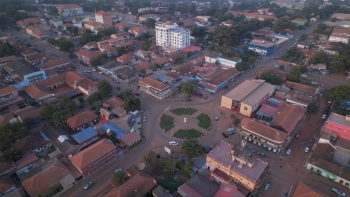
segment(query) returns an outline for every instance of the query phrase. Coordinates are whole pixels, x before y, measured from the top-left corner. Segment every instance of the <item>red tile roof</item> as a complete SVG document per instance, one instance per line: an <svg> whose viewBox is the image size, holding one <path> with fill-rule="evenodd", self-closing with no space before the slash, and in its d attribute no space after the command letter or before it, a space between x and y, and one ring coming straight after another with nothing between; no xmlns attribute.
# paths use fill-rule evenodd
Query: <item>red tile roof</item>
<svg viewBox="0 0 350 197"><path fill-rule="evenodd" d="M135 142L141 139L141 137L138 133L134 132L130 133L120 139L123 142L127 145L129 146L133 144Z"/></svg>
<svg viewBox="0 0 350 197"><path fill-rule="evenodd" d="M147 29L140 27L133 27L135 28L131 28L129 31L138 33L142 32L146 32L147 30Z"/></svg>
<svg viewBox="0 0 350 197"><path fill-rule="evenodd" d="M52 165L51 165L42 171L35 175L29 178L22 182L22 185L27 192L32 196L36 196L46 189L55 184L68 175L69 175L69 171L68 170L63 163L59 162L56 163Z"/></svg>
<svg viewBox="0 0 350 197"><path fill-rule="evenodd" d="M324 195L322 195L317 192L313 189L312 189L303 183L299 181L294 192L292 197L324 197Z"/></svg>
<svg viewBox="0 0 350 197"><path fill-rule="evenodd" d="M304 115L306 111L307 110L299 105L287 105L287 106L283 108L271 123L270 126L280 126L289 133L290 133L293 131L297 124L301 119Z"/></svg>
<svg viewBox="0 0 350 197"><path fill-rule="evenodd" d="M107 16L111 16L112 14L108 12L102 11L98 11L100 12L95 13L95 15Z"/></svg>
<svg viewBox="0 0 350 197"><path fill-rule="evenodd" d="M15 184L14 184L13 180L10 175L4 175L6 176L1 176L0 179L0 194L2 194L11 189L11 188L15 188Z"/></svg>
<svg viewBox="0 0 350 197"><path fill-rule="evenodd" d="M4 162L0 161L0 174L5 173L7 171L15 169L15 166L13 162ZM1 194L1 190L0 192Z"/></svg>
<svg viewBox="0 0 350 197"><path fill-rule="evenodd" d="M91 121L98 118L98 115L91 111L91 110L87 110L85 111L80 113L70 118L66 121L68 125L69 125L73 128L76 128L81 126L85 124L89 121Z"/></svg>
<svg viewBox="0 0 350 197"><path fill-rule="evenodd" d="M77 168L81 170L85 167L95 162L113 151L116 151L116 147L113 143L106 139L102 139L75 155L70 158L72 162Z"/></svg>
<svg viewBox="0 0 350 197"><path fill-rule="evenodd" d="M22 89L33 98L35 99L39 99L40 98L51 94L47 89L39 86L33 85L35 84L31 84L27 86Z"/></svg>
<svg viewBox="0 0 350 197"><path fill-rule="evenodd" d="M164 56L165 57L160 57L154 60L153 63L161 65L167 63L169 63L169 59L168 58Z"/></svg>
<svg viewBox="0 0 350 197"><path fill-rule="evenodd" d="M116 29L117 28L123 28L128 27L128 25L124 23L120 22L121 23L118 23L114 25Z"/></svg>
<svg viewBox="0 0 350 197"><path fill-rule="evenodd" d="M83 56L90 59L93 58L94 58L100 55L104 54L104 53L98 50L90 51L85 50L81 49L77 52L77 55Z"/></svg>
<svg viewBox="0 0 350 197"><path fill-rule="evenodd" d="M183 192L190 197L203 197L203 196L191 187L186 183L182 185L177 189Z"/></svg>
<svg viewBox="0 0 350 197"><path fill-rule="evenodd" d="M146 77L142 79L139 82L139 84L144 84L152 87L153 88L159 90L157 91L162 91L170 87L170 85L164 83L149 77Z"/></svg>
<svg viewBox="0 0 350 197"><path fill-rule="evenodd" d="M196 46L189 46L184 48L183 47L182 52L192 52L201 51L201 48Z"/></svg>
<svg viewBox="0 0 350 197"><path fill-rule="evenodd" d="M62 5L57 7L57 9L62 10L68 9L72 9L83 8L81 6L74 4L65 4L67 5Z"/></svg>
<svg viewBox="0 0 350 197"><path fill-rule="evenodd" d="M15 162L17 170L18 170L28 165L37 160L38 160L38 157L34 154L36 153L32 153L28 155Z"/></svg>
<svg viewBox="0 0 350 197"><path fill-rule="evenodd" d="M9 56L0 58L0 63L4 63L14 60L16 60L16 56L12 55L13 56Z"/></svg>
<svg viewBox="0 0 350 197"><path fill-rule="evenodd" d="M16 88L13 86L6 86L8 87L1 88L0 91L0 96L11 93L15 91L17 92Z"/></svg>
<svg viewBox="0 0 350 197"><path fill-rule="evenodd" d="M103 105L105 108L109 108L113 109L119 107L123 107L124 105L124 101L121 99L117 97L112 97L114 98L111 98L104 102Z"/></svg>
<svg viewBox="0 0 350 197"><path fill-rule="evenodd" d="M147 62L140 62L136 64L135 69L139 72L144 69L146 70L147 69L151 69L153 65L151 63Z"/></svg>
<svg viewBox="0 0 350 197"><path fill-rule="evenodd" d="M67 61L59 59L53 59L53 60L46 62L43 63L38 66L41 70L43 70L57 66L64 64L68 63L67 62Z"/></svg>
<svg viewBox="0 0 350 197"><path fill-rule="evenodd" d="M135 57L133 55L127 54L125 54L117 58L117 61L124 62L124 63L129 62L135 60Z"/></svg>
<svg viewBox="0 0 350 197"><path fill-rule="evenodd" d="M103 26L103 24L96 22L95 22L91 21L93 22L88 22L83 25L86 26L86 25L89 26L95 26L93 27L98 26Z"/></svg>

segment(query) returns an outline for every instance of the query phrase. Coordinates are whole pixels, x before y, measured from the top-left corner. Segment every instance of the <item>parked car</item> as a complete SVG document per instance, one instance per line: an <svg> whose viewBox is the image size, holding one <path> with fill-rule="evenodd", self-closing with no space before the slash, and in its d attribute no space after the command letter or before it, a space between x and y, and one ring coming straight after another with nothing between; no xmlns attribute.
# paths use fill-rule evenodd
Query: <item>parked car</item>
<svg viewBox="0 0 350 197"><path fill-rule="evenodd" d="M121 90L120 87L116 87L117 90Z"/></svg>
<svg viewBox="0 0 350 197"><path fill-rule="evenodd" d="M92 188L93 182L89 182L88 184L84 186L84 190L86 190L90 188L91 186Z"/></svg>
<svg viewBox="0 0 350 197"><path fill-rule="evenodd" d="M225 137L223 138L228 138L228 135L224 132L221 134Z"/></svg>
<svg viewBox="0 0 350 197"><path fill-rule="evenodd" d="M256 152L255 149L249 146L248 145L248 149L252 151L252 152Z"/></svg>
<svg viewBox="0 0 350 197"><path fill-rule="evenodd" d="M306 147L304 151L306 153L310 152L309 151L309 147Z"/></svg>
<svg viewBox="0 0 350 197"><path fill-rule="evenodd" d="M288 155L292 154L291 153L291 149L288 149L286 153Z"/></svg>
<svg viewBox="0 0 350 197"><path fill-rule="evenodd" d="M265 157L265 154L262 152L257 152L258 155L262 157Z"/></svg>
<svg viewBox="0 0 350 197"><path fill-rule="evenodd" d="M119 84L120 83L117 79L116 83Z"/></svg>
<svg viewBox="0 0 350 197"><path fill-rule="evenodd" d="M92 71L96 72L97 71L94 67L92 70Z"/></svg>
<svg viewBox="0 0 350 197"><path fill-rule="evenodd" d="M120 168L116 170L115 169L115 173L121 172L123 170Z"/></svg>
<svg viewBox="0 0 350 197"><path fill-rule="evenodd" d="M331 188L333 192L334 192L341 196L345 197L345 193L342 191L335 188Z"/></svg>
<svg viewBox="0 0 350 197"><path fill-rule="evenodd" d="M217 121L220 119L216 116L214 116L214 119Z"/></svg>
<svg viewBox="0 0 350 197"><path fill-rule="evenodd" d="M143 122L146 122L147 119L145 115L143 118Z"/></svg>
<svg viewBox="0 0 350 197"><path fill-rule="evenodd" d="M134 93L134 95L139 96L141 95L138 93Z"/></svg>
<svg viewBox="0 0 350 197"><path fill-rule="evenodd" d="M330 111L326 109L324 112L325 115L326 113L326 116L329 112Z"/></svg>
<svg viewBox="0 0 350 197"><path fill-rule="evenodd" d="M301 136L298 134L296 134L295 137L297 139Z"/></svg>
<svg viewBox="0 0 350 197"><path fill-rule="evenodd" d="M266 191L270 188L270 184L268 182L265 187L265 191Z"/></svg>
<svg viewBox="0 0 350 197"><path fill-rule="evenodd" d="M322 119L326 119L326 114L323 114L322 117Z"/></svg>
<svg viewBox="0 0 350 197"><path fill-rule="evenodd" d="M176 141L170 141L169 144L171 146L178 146L180 144Z"/></svg>

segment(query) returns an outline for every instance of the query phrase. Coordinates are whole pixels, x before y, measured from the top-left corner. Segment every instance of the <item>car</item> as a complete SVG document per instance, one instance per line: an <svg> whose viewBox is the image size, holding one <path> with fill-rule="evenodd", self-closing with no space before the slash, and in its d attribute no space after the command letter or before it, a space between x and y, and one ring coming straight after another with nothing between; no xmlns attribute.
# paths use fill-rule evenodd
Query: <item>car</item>
<svg viewBox="0 0 350 197"><path fill-rule="evenodd" d="M216 116L214 116L214 119L217 121L220 119Z"/></svg>
<svg viewBox="0 0 350 197"><path fill-rule="evenodd" d="M264 66L261 66L261 68L264 68Z"/></svg>
<svg viewBox="0 0 350 197"><path fill-rule="evenodd" d="M221 134L225 137L223 138L228 138L229 136L224 132Z"/></svg>
<svg viewBox="0 0 350 197"><path fill-rule="evenodd" d="M270 187L270 185L271 184L267 183L264 189L265 189L266 192Z"/></svg>
<svg viewBox="0 0 350 197"><path fill-rule="evenodd" d="M295 137L297 139L301 136L298 134L296 134Z"/></svg>
<svg viewBox="0 0 350 197"><path fill-rule="evenodd" d="M291 153L291 149L288 149L286 153L288 155L292 154Z"/></svg>
<svg viewBox="0 0 350 197"><path fill-rule="evenodd" d="M235 129L233 128L229 128L227 129L228 133L230 131L235 131Z"/></svg>
<svg viewBox="0 0 350 197"><path fill-rule="evenodd" d="M118 84L121 82L117 81L115 82Z"/></svg>
<svg viewBox="0 0 350 197"><path fill-rule="evenodd" d="M206 153L209 153L210 151L210 149L202 146L202 150Z"/></svg>
<svg viewBox="0 0 350 197"><path fill-rule="evenodd" d="M248 145L248 149L252 151L252 152L256 152L255 149L249 146Z"/></svg>
<svg viewBox="0 0 350 197"><path fill-rule="evenodd" d="M265 154L262 152L257 152L258 155L262 157L265 157Z"/></svg>
<svg viewBox="0 0 350 197"><path fill-rule="evenodd" d="M169 144L171 146L178 146L180 144L176 141L170 141Z"/></svg>
<svg viewBox="0 0 350 197"><path fill-rule="evenodd" d="M331 188L331 190L341 196L345 197L345 193L342 191L335 188Z"/></svg>
<svg viewBox="0 0 350 197"><path fill-rule="evenodd" d="M147 119L145 115L143 118L143 122L146 122Z"/></svg>
<svg viewBox="0 0 350 197"><path fill-rule="evenodd" d="M310 152L309 151L309 147L306 147L304 151L306 153Z"/></svg>
<svg viewBox="0 0 350 197"><path fill-rule="evenodd" d="M84 190L86 190L90 188L91 186L92 188L93 182L89 182L88 184L84 186Z"/></svg>
<svg viewBox="0 0 350 197"><path fill-rule="evenodd" d="M99 74L103 75L103 72L99 72Z"/></svg>
<svg viewBox="0 0 350 197"><path fill-rule="evenodd" d="M117 90L121 90L120 87L116 87Z"/></svg>
<svg viewBox="0 0 350 197"><path fill-rule="evenodd" d="M120 168L116 170L115 169L115 173L121 172L123 170Z"/></svg>
<svg viewBox="0 0 350 197"><path fill-rule="evenodd" d="M322 115L322 119L326 119L326 116L328 115L324 114Z"/></svg>
<svg viewBox="0 0 350 197"><path fill-rule="evenodd" d="M252 73L251 76L254 76L255 74L256 73Z"/></svg>
<svg viewBox="0 0 350 197"><path fill-rule="evenodd" d="M324 114L326 114L326 116L329 112L330 111L326 109L325 111L324 109Z"/></svg>
<svg viewBox="0 0 350 197"><path fill-rule="evenodd" d="M92 71L96 72L97 71L94 67L92 70Z"/></svg>
<svg viewBox="0 0 350 197"><path fill-rule="evenodd" d="M134 95L139 96L141 95L138 93L134 93Z"/></svg>
<svg viewBox="0 0 350 197"><path fill-rule="evenodd" d="M332 109L329 107L330 106L326 107L326 110L330 111Z"/></svg>

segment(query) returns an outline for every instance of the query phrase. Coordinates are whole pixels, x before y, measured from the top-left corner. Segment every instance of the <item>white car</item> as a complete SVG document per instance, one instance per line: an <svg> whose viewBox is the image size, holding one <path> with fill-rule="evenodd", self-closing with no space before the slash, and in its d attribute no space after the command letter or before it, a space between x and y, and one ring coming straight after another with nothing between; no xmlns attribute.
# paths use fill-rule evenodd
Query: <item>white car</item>
<svg viewBox="0 0 350 197"><path fill-rule="evenodd" d="M178 146L180 144L176 141L170 141L169 144L171 146Z"/></svg>
<svg viewBox="0 0 350 197"><path fill-rule="evenodd" d="M94 67L92 70L92 71L96 72L97 71Z"/></svg>
<svg viewBox="0 0 350 197"><path fill-rule="evenodd" d="M345 197L345 193L342 191L335 188L332 188L332 191L336 193L341 196Z"/></svg>
<svg viewBox="0 0 350 197"><path fill-rule="evenodd" d="M236 130L233 128L228 128L227 131L229 131L227 132L234 131Z"/></svg>
<svg viewBox="0 0 350 197"><path fill-rule="evenodd" d="M86 190L90 188L90 186L91 188L93 184L94 183L90 182L88 184L84 186L84 190Z"/></svg>
<svg viewBox="0 0 350 197"><path fill-rule="evenodd" d="M99 74L103 75L103 72L99 72Z"/></svg>
<svg viewBox="0 0 350 197"><path fill-rule="evenodd" d="M123 170L120 168L116 170L115 169L115 173L121 172Z"/></svg>
<svg viewBox="0 0 350 197"><path fill-rule="evenodd" d="M322 117L322 119L326 119L326 114L323 114Z"/></svg>
<svg viewBox="0 0 350 197"><path fill-rule="evenodd" d="M306 147L304 151L306 153L310 152L309 151L309 147Z"/></svg>

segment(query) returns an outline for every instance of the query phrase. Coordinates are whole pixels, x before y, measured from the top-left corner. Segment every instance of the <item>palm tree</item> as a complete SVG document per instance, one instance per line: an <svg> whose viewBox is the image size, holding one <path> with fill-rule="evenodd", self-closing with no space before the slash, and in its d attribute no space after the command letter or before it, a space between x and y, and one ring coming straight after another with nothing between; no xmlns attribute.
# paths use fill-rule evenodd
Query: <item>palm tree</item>
<svg viewBox="0 0 350 197"><path fill-rule="evenodd" d="M21 156L21 152L16 150L16 149L12 147L8 149L4 152L4 157L3 155L4 160L9 162L18 160Z"/></svg>
<svg viewBox="0 0 350 197"><path fill-rule="evenodd" d="M112 180L111 180L113 185L116 186L116 187L121 185L127 181L127 177L124 172L120 171L120 172L115 173L112 178Z"/></svg>
<svg viewBox="0 0 350 197"><path fill-rule="evenodd" d="M53 112L52 119L53 121L56 126L64 126L66 122L66 118L64 114L60 112L55 112L54 114Z"/></svg>

